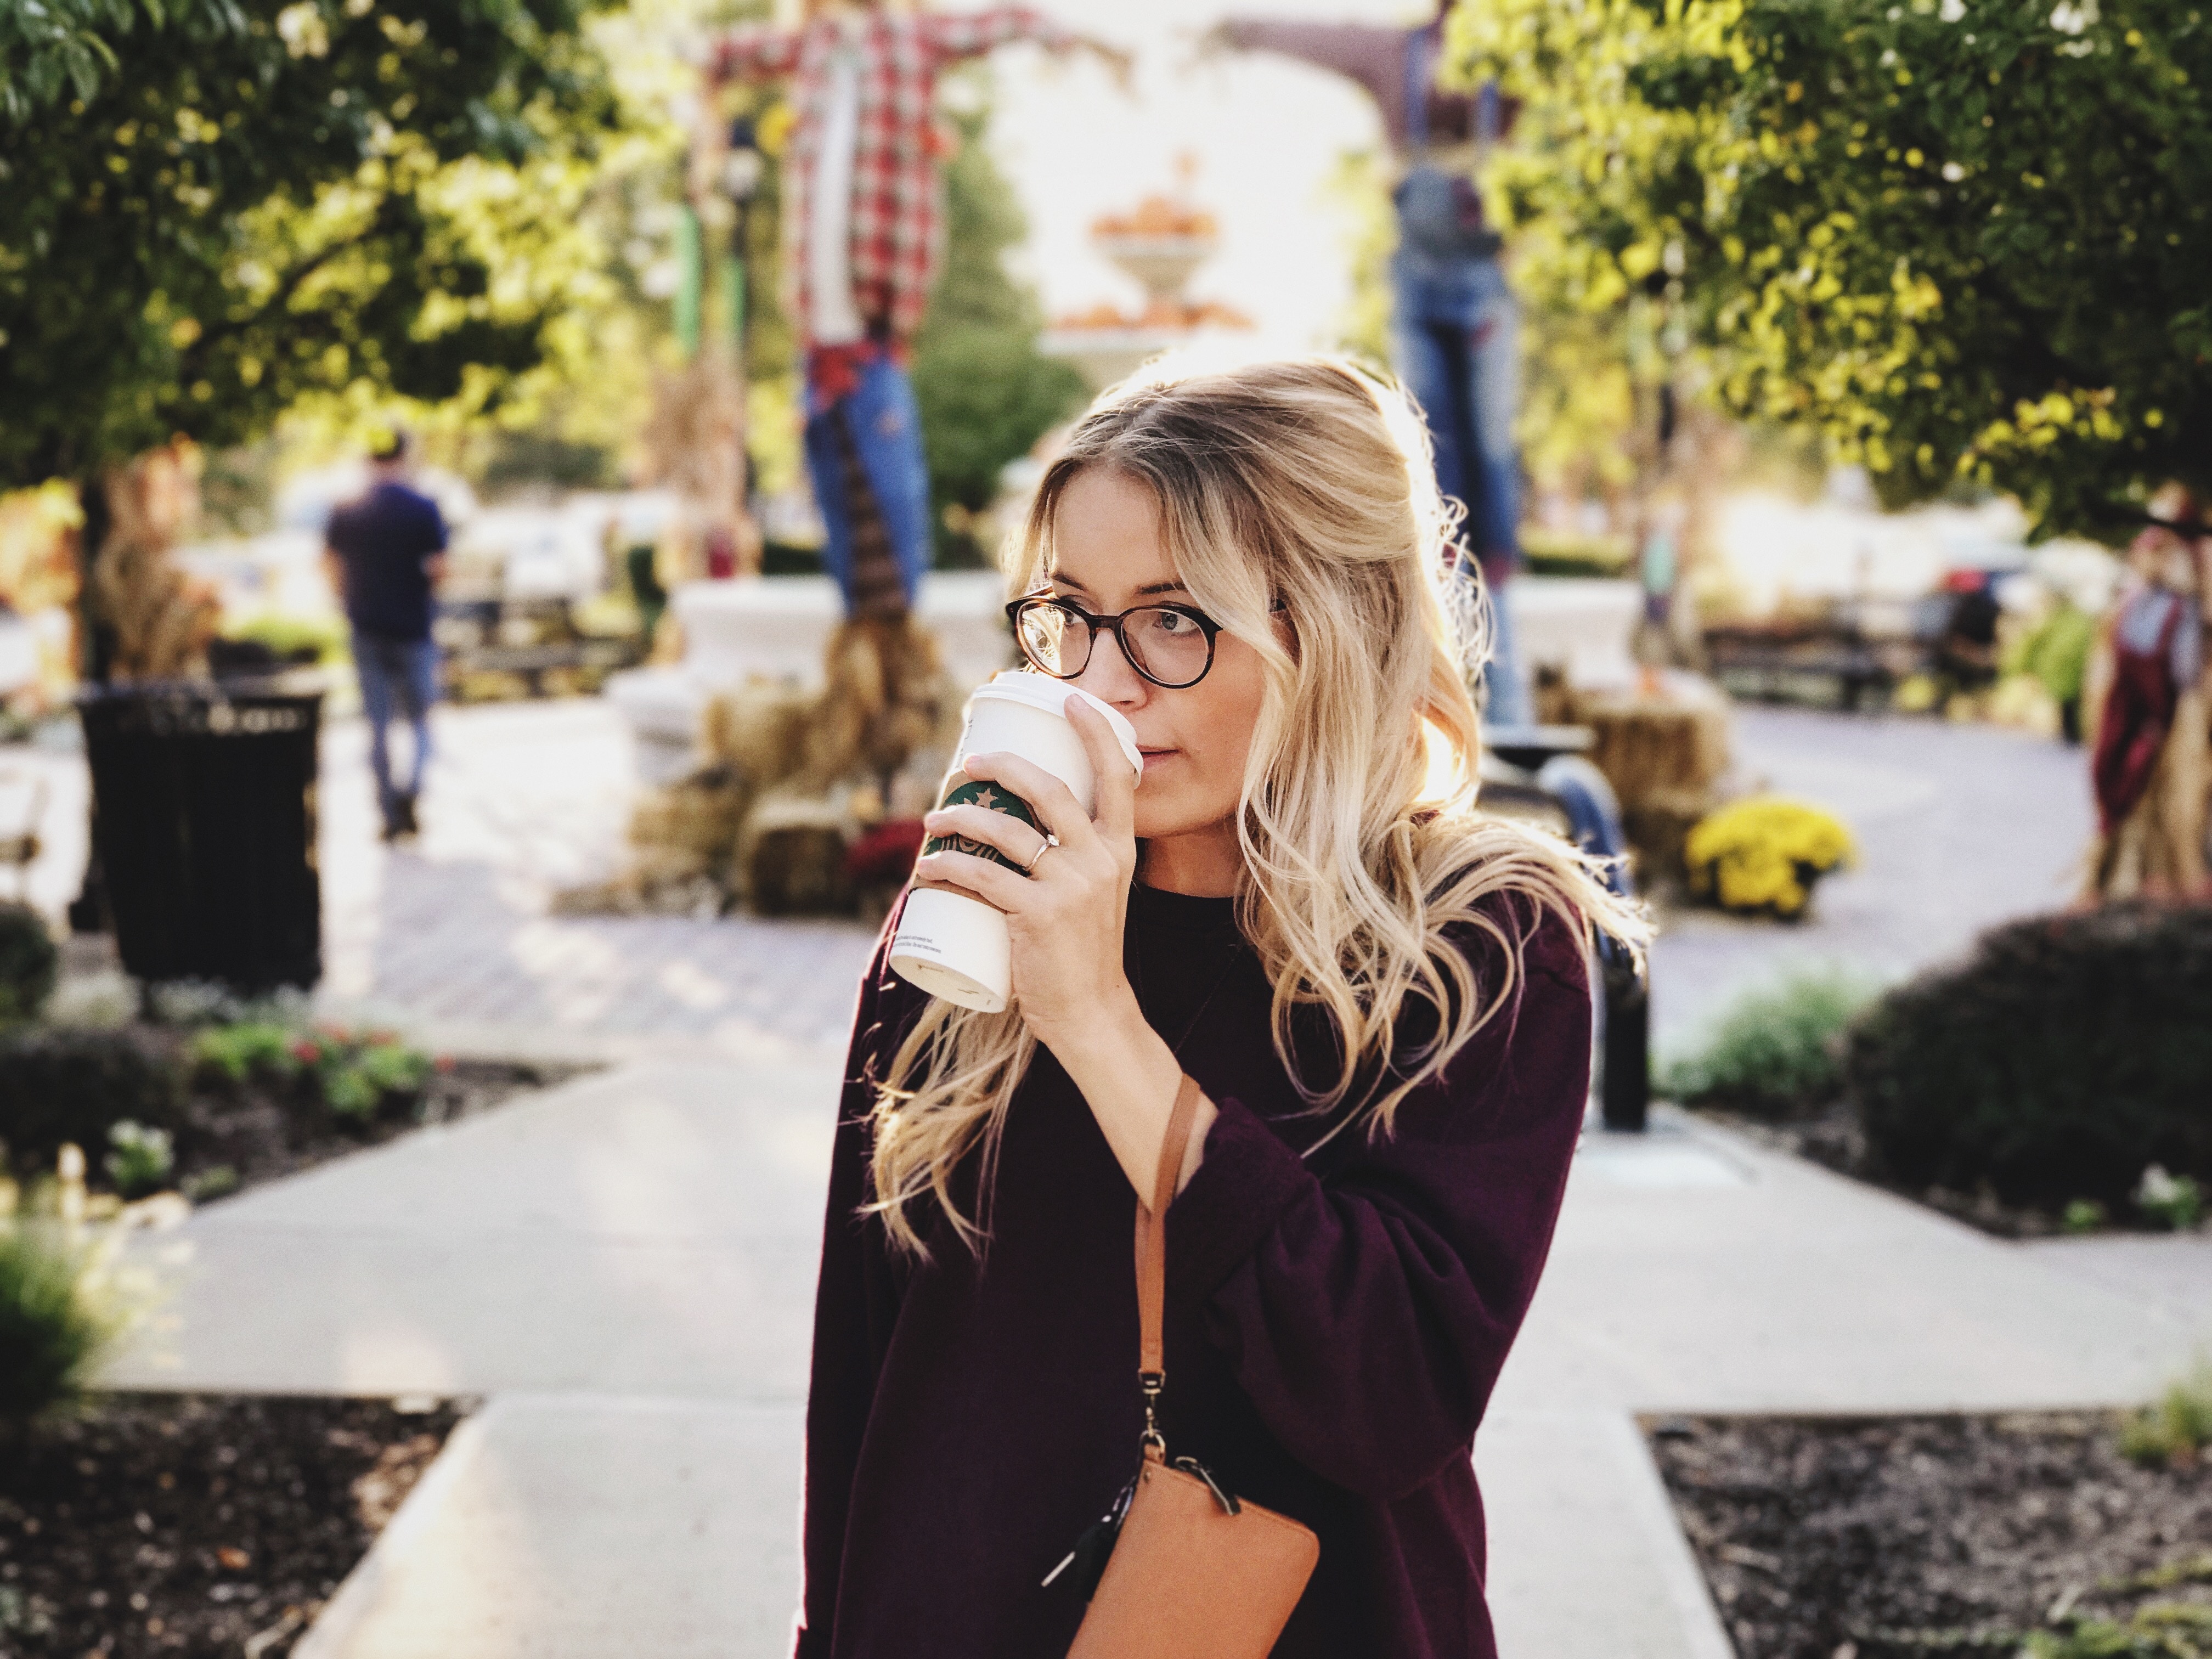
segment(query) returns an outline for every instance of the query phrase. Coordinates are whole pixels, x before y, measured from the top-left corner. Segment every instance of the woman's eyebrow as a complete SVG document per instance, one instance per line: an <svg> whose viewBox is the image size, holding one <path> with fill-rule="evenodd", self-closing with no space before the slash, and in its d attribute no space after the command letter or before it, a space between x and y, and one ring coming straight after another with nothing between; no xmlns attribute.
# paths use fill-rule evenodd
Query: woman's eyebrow
<svg viewBox="0 0 2212 1659"><path fill-rule="evenodd" d="M1133 590L1139 597L1155 596L1173 592L1189 592L1188 586L1176 579L1143 586ZM1092 591L1078 580L1056 571L1048 571L1043 574L1047 582L1058 586L1071 588L1087 594Z"/></svg>

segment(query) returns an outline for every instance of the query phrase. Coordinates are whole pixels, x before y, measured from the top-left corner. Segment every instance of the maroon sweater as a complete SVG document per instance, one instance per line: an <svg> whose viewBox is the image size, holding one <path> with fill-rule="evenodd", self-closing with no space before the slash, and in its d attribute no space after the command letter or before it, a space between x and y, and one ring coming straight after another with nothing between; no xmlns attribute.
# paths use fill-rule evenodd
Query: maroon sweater
<svg viewBox="0 0 2212 1659"><path fill-rule="evenodd" d="M1433 1085L1401 1103L1393 1139L1370 1143L1357 1126L1302 1158L1328 1123L1306 1116L1271 1043L1268 984L1235 926L1231 902L1134 889L1128 913L1131 978L1146 1014L1219 1109L1199 1170L1168 1213L1164 1427L1171 1455L1198 1456L1235 1492L1306 1522L1321 1539L1320 1565L1274 1652L1281 1659L1482 1659L1496 1650L1484 1596L1485 1536L1471 1443L1548 1250L1587 1092L1591 1009L1579 945L1561 924L1509 907L1527 942L1522 990ZM933 1209L923 1229L935 1255L926 1267L890 1249L879 1220L854 1215L866 1192L871 1086L925 1000L887 969L880 950L863 983L833 1156L807 1413L805 1583L797 1659L1053 1659L1065 1652L1084 1611L1075 1594L1039 1583L1131 1475L1141 1425L1132 1243L1135 1195L1088 1107L1058 1064L1042 1050L1007 1119L981 1266ZM1468 944L1486 988L1500 982L1494 946ZM1325 1032L1297 1052L1322 1059Z"/></svg>

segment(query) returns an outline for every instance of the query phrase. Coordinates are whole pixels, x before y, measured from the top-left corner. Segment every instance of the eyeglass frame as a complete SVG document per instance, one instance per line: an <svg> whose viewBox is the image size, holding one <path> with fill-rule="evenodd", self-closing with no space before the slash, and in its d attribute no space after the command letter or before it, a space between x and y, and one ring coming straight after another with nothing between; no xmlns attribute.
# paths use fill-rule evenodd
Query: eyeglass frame
<svg viewBox="0 0 2212 1659"><path fill-rule="evenodd" d="M1133 607L1111 616L1094 616L1067 599L1048 593L1025 595L1009 602L1005 608L1018 647L1032 667L1059 680L1072 681L1087 671L1101 628L1112 631L1126 662L1141 677L1164 690L1183 690L1198 684L1210 672L1215 656L1216 642L1224 625L1194 607L1170 602ZM1152 611L1167 611L1187 617L1200 627L1206 641L1206 663L1193 679L1179 683L1167 682L1142 666L1122 631L1127 617ZM1079 617L1089 630L1084 665L1069 674L1058 674L1036 662L1024 641L1020 621L1021 613L1030 606L1049 606Z"/></svg>

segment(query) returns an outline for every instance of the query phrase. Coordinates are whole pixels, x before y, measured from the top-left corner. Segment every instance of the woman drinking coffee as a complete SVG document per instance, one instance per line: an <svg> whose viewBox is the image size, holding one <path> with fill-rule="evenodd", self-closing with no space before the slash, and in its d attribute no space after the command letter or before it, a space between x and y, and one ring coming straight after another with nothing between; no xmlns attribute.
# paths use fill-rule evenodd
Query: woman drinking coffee
<svg viewBox="0 0 2212 1659"><path fill-rule="evenodd" d="M1103 397L1048 469L1016 548L1012 622L1030 671L1103 701L1133 729L1142 773L1085 698L1067 700L1097 781L1093 811L1046 769L1004 752L965 756L963 773L1026 804L1029 820L965 800L933 813L915 882L978 897L1006 916L1012 997L995 1013L934 1000L876 960L863 983L835 1142L808 1405L800 1659L1026 1659L1146 1650L1119 1608L1224 1626L1213 1649L1318 1659L1468 1659L1493 1653L1472 1440L1543 1267L1586 1101L1592 1019L1585 961L1596 930L1635 944L1644 927L1562 842L1480 810L1466 573L1413 412L1401 396L1344 363L1315 359L1138 380ZM1262 1634L1226 1585L1196 1609L1172 1554L1136 1545L1147 1478L1173 1474L1201 1492L1190 1550L1294 1539L1305 1549ZM1164 1297L1139 1307L1146 1227Z"/></svg>

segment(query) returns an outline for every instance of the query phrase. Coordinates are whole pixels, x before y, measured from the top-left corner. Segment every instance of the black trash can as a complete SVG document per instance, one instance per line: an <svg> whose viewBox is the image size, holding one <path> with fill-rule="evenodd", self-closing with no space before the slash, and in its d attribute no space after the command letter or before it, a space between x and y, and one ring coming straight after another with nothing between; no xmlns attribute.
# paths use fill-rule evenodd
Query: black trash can
<svg viewBox="0 0 2212 1659"><path fill-rule="evenodd" d="M140 981L210 980L246 994L315 984L321 974L319 884L316 858L316 789L322 684L316 675L246 680L167 682L88 689L78 700L93 787L93 833L123 967Z"/></svg>

